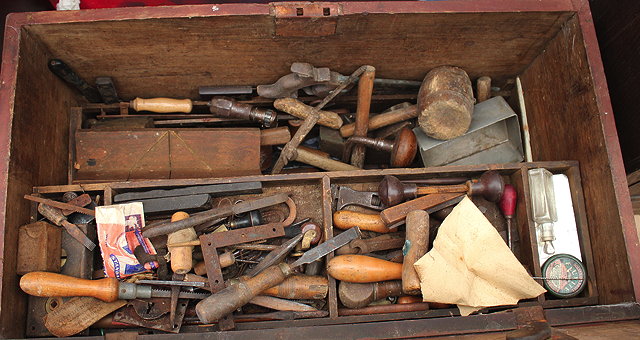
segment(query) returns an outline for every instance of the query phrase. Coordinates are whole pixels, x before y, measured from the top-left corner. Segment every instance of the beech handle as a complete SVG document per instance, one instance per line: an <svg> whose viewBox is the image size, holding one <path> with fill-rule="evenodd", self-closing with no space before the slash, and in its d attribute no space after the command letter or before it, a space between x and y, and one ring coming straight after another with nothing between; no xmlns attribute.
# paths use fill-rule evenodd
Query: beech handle
<svg viewBox="0 0 640 340"><path fill-rule="evenodd" d="M408 213L406 217L406 239L403 251L404 255L402 273L402 290L405 294L412 295L418 295L421 293L420 278L413 265L427 252L429 239L429 214L423 210L415 210Z"/></svg>
<svg viewBox="0 0 640 340"><path fill-rule="evenodd" d="M337 280L358 283L368 283L392 280L399 280L402 276L402 263L396 263L372 257L360 255L339 255L330 260L327 266L327 273Z"/></svg>
<svg viewBox="0 0 640 340"><path fill-rule="evenodd" d="M285 112L302 119L306 119L310 117L314 109L314 108L305 104L294 98L281 98L275 100L273 105L277 109ZM339 129L343 124L342 118L336 112L320 110L318 113L319 117L318 124L324 126L334 129Z"/></svg>
<svg viewBox="0 0 640 340"><path fill-rule="evenodd" d="M136 98L130 102L130 107L137 111L147 111L159 113L172 113L177 112L190 113L192 110L192 101L188 99L154 98L148 99L140 98Z"/></svg>
<svg viewBox="0 0 640 340"><path fill-rule="evenodd" d="M354 166L342 162L336 161L328 157L325 157L311 151L306 150L302 147L299 147L295 150L293 160L314 166L324 170L331 171L340 171L361 170Z"/></svg>
<svg viewBox="0 0 640 340"><path fill-rule="evenodd" d="M284 279L292 274L291 267L285 263L281 263L278 265L269 267L253 277L245 281L240 281L238 284L232 285L214 294L199 302L196 306L196 312L201 322L208 324L220 319L246 304L263 291L284 281Z"/></svg>
<svg viewBox="0 0 640 340"><path fill-rule="evenodd" d="M23 291L30 295L42 297L71 297L82 296L93 297L106 302L112 302L118 300L118 292L119 284L117 279L113 278L105 278L97 280L90 280L82 279L60 274L45 272L31 272L24 275L20 281L20 286Z"/></svg>
<svg viewBox="0 0 640 340"><path fill-rule="evenodd" d="M382 233L387 233L390 231L378 214L368 214L346 210L341 210L333 213L333 223L335 227L345 230L357 226L362 230L372 231Z"/></svg>
<svg viewBox="0 0 640 340"><path fill-rule="evenodd" d="M370 117L368 126L368 130L371 131L403 121L418 117L417 107L415 104L407 107L400 109L383 113ZM347 138L353 136L355 131L355 123L352 123L341 126L340 130L340 134L343 138Z"/></svg>

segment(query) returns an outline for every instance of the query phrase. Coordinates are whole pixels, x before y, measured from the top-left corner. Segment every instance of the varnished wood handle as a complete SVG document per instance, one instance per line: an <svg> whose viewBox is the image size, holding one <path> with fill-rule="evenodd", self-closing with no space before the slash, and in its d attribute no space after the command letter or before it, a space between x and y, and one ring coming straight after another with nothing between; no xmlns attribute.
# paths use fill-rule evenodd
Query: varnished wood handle
<svg viewBox="0 0 640 340"><path fill-rule="evenodd" d="M373 84L375 76L375 69L373 66L369 66L360 77L358 84L358 93L356 113L356 118L354 132L355 136L367 137L368 128L370 116L370 107L373 88ZM359 144L354 146L352 153L350 156L351 164L360 168L363 168L365 159L366 147L363 145Z"/></svg>
<svg viewBox="0 0 640 340"><path fill-rule="evenodd" d="M291 138L291 134L289 128L285 126L281 126L283 127L279 127L261 130L261 146L280 145L286 144Z"/></svg>
<svg viewBox="0 0 640 340"><path fill-rule="evenodd" d="M417 295L421 294L420 279L414 267L414 263L420 259L427 251L429 239L429 214L423 210L415 210L408 213L406 219L406 241L403 249L404 255L402 274L402 290L405 294L412 295Z"/></svg>
<svg viewBox="0 0 640 340"><path fill-rule="evenodd" d="M328 290L328 281L326 277L322 276L298 275L290 276L280 284L265 290L260 294L289 299L299 300L316 299L323 299L327 296Z"/></svg>
<svg viewBox="0 0 640 340"><path fill-rule="evenodd" d="M225 252L221 254L219 254L219 259L220 267L223 268L229 267L235 263L235 258L232 252ZM207 274L206 269L206 265L204 261L201 261L194 265L193 268L194 273L198 275L205 275Z"/></svg>
<svg viewBox="0 0 640 340"><path fill-rule="evenodd" d="M277 109L283 111L301 119L305 119L309 117L314 108L305 104L294 98L281 98L275 100L273 105ZM319 116L318 124L335 129L339 129L343 123L342 118L337 114L335 112L320 110L318 114Z"/></svg>
<svg viewBox="0 0 640 340"><path fill-rule="evenodd" d="M368 214L346 210L335 211L333 215L333 223L335 227L345 230L357 226L362 230L372 231L382 233L388 233L389 229L382 220L378 214Z"/></svg>
<svg viewBox="0 0 640 340"><path fill-rule="evenodd" d="M32 272L24 275L20 281L20 286L23 291L30 295L42 297L67 297L84 296L93 297L106 302L112 302L118 300L118 290L119 284L117 279L113 278L106 278L98 280L90 280L82 279L60 274L45 272Z"/></svg>
<svg viewBox="0 0 640 340"><path fill-rule="evenodd" d="M327 268L327 272L335 279L348 282L362 283L366 283L401 279L402 275L402 263L396 263L372 257L360 255L341 255L335 257L329 261Z"/></svg>
<svg viewBox="0 0 640 340"><path fill-rule="evenodd" d="M352 165L340 162L327 157L322 156L304 149L304 148L299 147L295 150L293 160L297 161L317 167L324 170L331 171L341 171L360 170L360 169Z"/></svg>
<svg viewBox="0 0 640 340"><path fill-rule="evenodd" d="M417 108L415 104L410 106L389 112L379 114L374 116L369 119L368 130L371 131L403 121L417 117ZM351 123L345 125L340 128L340 135L345 138L353 136L355 131L355 123Z"/></svg>
<svg viewBox="0 0 640 340"><path fill-rule="evenodd" d="M140 98L136 98L130 102L130 107L136 111L147 111L159 113L173 113L177 112L190 113L192 110L192 101L188 99L154 98L148 99Z"/></svg>
<svg viewBox="0 0 640 340"><path fill-rule="evenodd" d="M284 281L286 277L291 275L291 267L283 262L278 265L269 267L248 280L228 287L218 292L199 302L196 306L196 312L200 321L206 324L211 323L224 317L247 303L253 298L263 291Z"/></svg>

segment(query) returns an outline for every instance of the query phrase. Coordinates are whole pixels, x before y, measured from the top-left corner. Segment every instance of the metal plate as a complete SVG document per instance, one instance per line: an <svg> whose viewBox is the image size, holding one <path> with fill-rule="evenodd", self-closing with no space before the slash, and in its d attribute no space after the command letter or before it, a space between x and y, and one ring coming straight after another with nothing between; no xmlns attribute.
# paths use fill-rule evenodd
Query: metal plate
<svg viewBox="0 0 640 340"><path fill-rule="evenodd" d="M170 300L166 298L154 298L141 300L141 299L132 300L123 308L114 314L113 321L153 329L174 333L179 333L183 319L187 308L188 300L184 299L178 300L175 316L175 324L171 325L169 318L170 308Z"/></svg>

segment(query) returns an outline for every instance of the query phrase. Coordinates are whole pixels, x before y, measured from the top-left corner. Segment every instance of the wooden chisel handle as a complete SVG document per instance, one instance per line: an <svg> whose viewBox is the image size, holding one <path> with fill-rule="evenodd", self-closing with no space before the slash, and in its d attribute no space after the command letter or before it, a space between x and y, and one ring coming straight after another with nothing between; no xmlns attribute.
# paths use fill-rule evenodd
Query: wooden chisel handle
<svg viewBox="0 0 640 340"><path fill-rule="evenodd" d="M172 113L177 112L190 113L192 110L192 101L188 99L154 98L148 99L136 98L130 102L130 107L137 111L147 111L159 113Z"/></svg>
<svg viewBox="0 0 640 340"><path fill-rule="evenodd" d="M383 113L373 116L369 119L368 130L371 131L403 121L418 117L417 107L415 104L407 107L400 109ZM343 138L347 138L353 136L355 131L355 123L352 123L341 126L340 130L340 134Z"/></svg>
<svg viewBox="0 0 640 340"><path fill-rule="evenodd" d="M280 263L279 265L269 267L248 280L228 287L218 292L199 302L196 306L196 312L200 321L205 324L209 324L226 316L247 303L261 292L282 282L292 274L291 267L285 263Z"/></svg>
<svg viewBox="0 0 640 340"><path fill-rule="evenodd" d="M42 297L67 297L84 296L93 297L106 302L112 302L118 300L119 292L119 283L117 279L113 278L105 278L97 280L86 280L60 274L45 272L31 272L24 275L20 281L20 286L23 291L30 295Z"/></svg>
<svg viewBox="0 0 640 340"><path fill-rule="evenodd" d="M335 227L345 230L357 226L362 230L372 231L382 233L388 233L389 229L378 214L368 214L345 210L341 210L333 213L333 223Z"/></svg>
<svg viewBox="0 0 640 340"><path fill-rule="evenodd" d="M331 159L331 158L322 156L314 152L309 149L303 147L299 147L294 151L293 160L314 166L324 170L331 171L342 171L361 170L354 166Z"/></svg>
<svg viewBox="0 0 640 340"><path fill-rule="evenodd" d="M335 257L329 261L327 268L327 272L335 279L348 282L362 283L366 283L401 279L402 275L402 263L396 263L372 257L360 255L341 255Z"/></svg>
<svg viewBox="0 0 640 340"><path fill-rule="evenodd" d="M458 184L454 185L437 185L431 186L417 187L416 191L417 195L439 194L442 193L465 193L469 191L469 185L465 184Z"/></svg>

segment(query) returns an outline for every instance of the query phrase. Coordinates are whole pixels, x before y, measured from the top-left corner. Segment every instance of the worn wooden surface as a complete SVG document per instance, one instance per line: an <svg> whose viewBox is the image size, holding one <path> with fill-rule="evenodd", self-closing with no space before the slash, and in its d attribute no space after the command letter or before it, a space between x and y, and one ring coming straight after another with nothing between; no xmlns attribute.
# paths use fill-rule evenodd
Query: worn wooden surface
<svg viewBox="0 0 640 340"><path fill-rule="evenodd" d="M94 180L174 178L221 177L233 175L244 175L259 174L259 157L260 133L258 129L152 129L148 130L114 131L103 131L81 130L76 132L76 158L74 165L76 169L75 180Z"/></svg>
<svg viewBox="0 0 640 340"><path fill-rule="evenodd" d="M607 279L598 280L600 303L613 303L634 300L634 287L631 280L631 271L640 273L636 258L640 256L636 232L629 232L633 225L631 210L620 154L610 113L596 95L596 88L590 71L578 17L573 17L547 48L523 74L521 79L524 91L534 159L541 160L575 159L580 161L582 181L585 199L585 208L589 224L596 275Z"/></svg>
<svg viewBox="0 0 640 340"><path fill-rule="evenodd" d="M375 65L378 77L421 80L429 69L442 65L456 65L464 68L472 78L487 75L500 79L517 74L528 65L555 33L569 13L560 11L517 13L452 13L445 15L427 13L421 14L402 13L402 9L409 11L431 10L430 6L420 3L395 10L388 4L366 6L368 15L352 15L349 9L352 5L357 11L361 5L344 4L344 15L337 18L336 34L320 38L312 36L292 38L275 36L274 18L269 16L269 5L246 6L250 15L201 17L205 15L222 14L232 6L218 5L218 13L212 13L209 5L203 13L201 6L192 6L193 15L186 18L81 22L89 19L82 13L75 14L72 23L28 26L28 30L39 37L56 56L66 62L84 78L92 79L108 69L117 86L121 98L152 97L197 98L198 85L252 85L272 83L282 75L289 73L290 62L303 60L314 65L326 66L347 75L363 64ZM569 9L566 0L552 7ZM246 67L247 63L258 60L261 67ZM118 18L122 12L113 11L110 19ZM151 17L153 12L147 9L139 12ZM343 58L354 51L360 51L355 57ZM378 13L380 11L394 11L394 15ZM119 51L105 56L104 51ZM397 32L407 32L399 39ZM149 65L153 65L154 71L149 73ZM162 88L157 84L172 84ZM136 14L123 16L130 18Z"/></svg>

